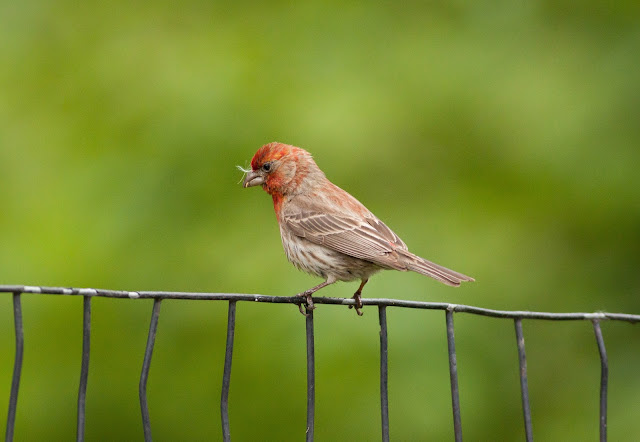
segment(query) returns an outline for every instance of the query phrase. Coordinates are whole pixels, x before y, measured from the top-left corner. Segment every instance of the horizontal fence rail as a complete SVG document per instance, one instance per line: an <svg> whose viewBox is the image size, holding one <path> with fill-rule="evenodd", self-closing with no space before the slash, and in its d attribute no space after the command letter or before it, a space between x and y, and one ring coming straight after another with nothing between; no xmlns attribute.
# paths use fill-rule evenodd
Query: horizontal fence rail
<svg viewBox="0 0 640 442"><path fill-rule="evenodd" d="M160 313L161 301L167 299L228 301L227 334L220 406L223 441L231 441L231 436L228 412L229 406L229 392L234 341L236 309L238 301L305 305L306 298L244 294L106 290L87 288L71 288L10 285L0 285L0 293L12 294L15 335L15 353L5 437L6 442L13 441L24 346L23 323L21 301L21 294L73 295L83 297L82 345L81 366L77 407L77 441L84 441L85 419L85 405L90 353L91 319L91 298L100 297L154 300L139 386L139 393L144 441L152 441L150 415L147 400L147 384ZM592 322L601 366L599 406L599 429L600 441L607 441L607 414L608 360L600 323L607 320L640 323L640 315L602 312L588 313L561 313L495 310L471 306L446 303L367 298L362 300L363 305L378 306L380 329L380 396L382 441L389 441L388 378L387 352L388 346L386 308L391 307L437 310L444 310L447 336L454 434L456 441L462 441L462 429L458 383L458 373L453 320L454 313L463 313L514 320L519 364L519 373L524 421L524 437L528 442L533 440L531 413L529 401L525 345L522 320L549 320L554 321L583 320ZM315 363L313 311L307 308L305 321L307 358L307 419L305 435L307 441L313 441L315 418ZM354 298L313 297L314 304L355 305Z"/></svg>

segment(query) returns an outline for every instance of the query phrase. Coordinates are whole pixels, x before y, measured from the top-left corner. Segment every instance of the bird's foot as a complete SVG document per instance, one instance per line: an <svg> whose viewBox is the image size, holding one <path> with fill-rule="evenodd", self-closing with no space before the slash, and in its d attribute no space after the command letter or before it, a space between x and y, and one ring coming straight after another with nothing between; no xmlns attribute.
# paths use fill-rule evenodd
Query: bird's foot
<svg viewBox="0 0 640 442"><path fill-rule="evenodd" d="M315 309L315 306L313 302L312 296L313 292L306 291L295 295L298 297L306 298L306 301L299 304L298 305L300 313L304 315L306 318L309 314L304 310L310 311Z"/></svg>
<svg viewBox="0 0 640 442"><path fill-rule="evenodd" d="M356 307L355 308L357 315L362 317L363 313L361 310L363 307L363 305L361 297L361 294L358 290L353 296L354 301L355 299L355 306L351 305L349 305L349 309Z"/></svg>

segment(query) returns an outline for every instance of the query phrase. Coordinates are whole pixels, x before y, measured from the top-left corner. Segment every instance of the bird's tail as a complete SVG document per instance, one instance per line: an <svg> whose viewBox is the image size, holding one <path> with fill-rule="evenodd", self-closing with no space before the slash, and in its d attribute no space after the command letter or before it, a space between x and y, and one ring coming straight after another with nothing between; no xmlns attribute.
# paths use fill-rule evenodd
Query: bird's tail
<svg viewBox="0 0 640 442"><path fill-rule="evenodd" d="M450 286L459 286L461 282L468 281L475 281L473 278L449 269L424 259L407 251L396 250L405 258L404 263L407 267L407 269L430 277Z"/></svg>

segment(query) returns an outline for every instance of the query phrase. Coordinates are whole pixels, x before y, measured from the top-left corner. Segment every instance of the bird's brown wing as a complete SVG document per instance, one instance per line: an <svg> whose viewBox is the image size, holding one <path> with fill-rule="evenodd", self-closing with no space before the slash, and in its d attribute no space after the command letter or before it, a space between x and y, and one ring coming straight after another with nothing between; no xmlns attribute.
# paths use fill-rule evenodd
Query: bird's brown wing
<svg viewBox="0 0 640 442"><path fill-rule="evenodd" d="M399 259L396 249L407 250L407 247L402 240L381 221L373 216L369 217L358 218L340 214L330 214L309 210L304 210L293 213L282 213L282 220L291 230L294 234L347 255L372 262L386 268L391 268L399 270L407 270L406 266Z"/></svg>

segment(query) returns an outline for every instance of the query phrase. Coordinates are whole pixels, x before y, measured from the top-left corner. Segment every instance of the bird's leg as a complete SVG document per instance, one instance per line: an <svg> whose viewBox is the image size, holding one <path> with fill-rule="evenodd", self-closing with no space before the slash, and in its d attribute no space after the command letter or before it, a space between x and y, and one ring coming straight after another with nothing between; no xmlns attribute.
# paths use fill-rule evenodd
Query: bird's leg
<svg viewBox="0 0 640 442"><path fill-rule="evenodd" d="M368 281L368 279L363 279L357 291L354 293L353 298L355 301L355 309L358 315L362 317L363 314L361 310L363 306L361 298L361 293L363 288ZM350 309L354 306L350 305L349 305L349 309Z"/></svg>
<svg viewBox="0 0 640 442"><path fill-rule="evenodd" d="M306 305L307 309L311 310L316 309L312 299L312 295L317 291L327 286L336 282L336 279L329 277L326 281L303 292L297 294L296 296L306 298ZM301 313L305 316L307 316L303 309L302 303L298 305L298 306Z"/></svg>

